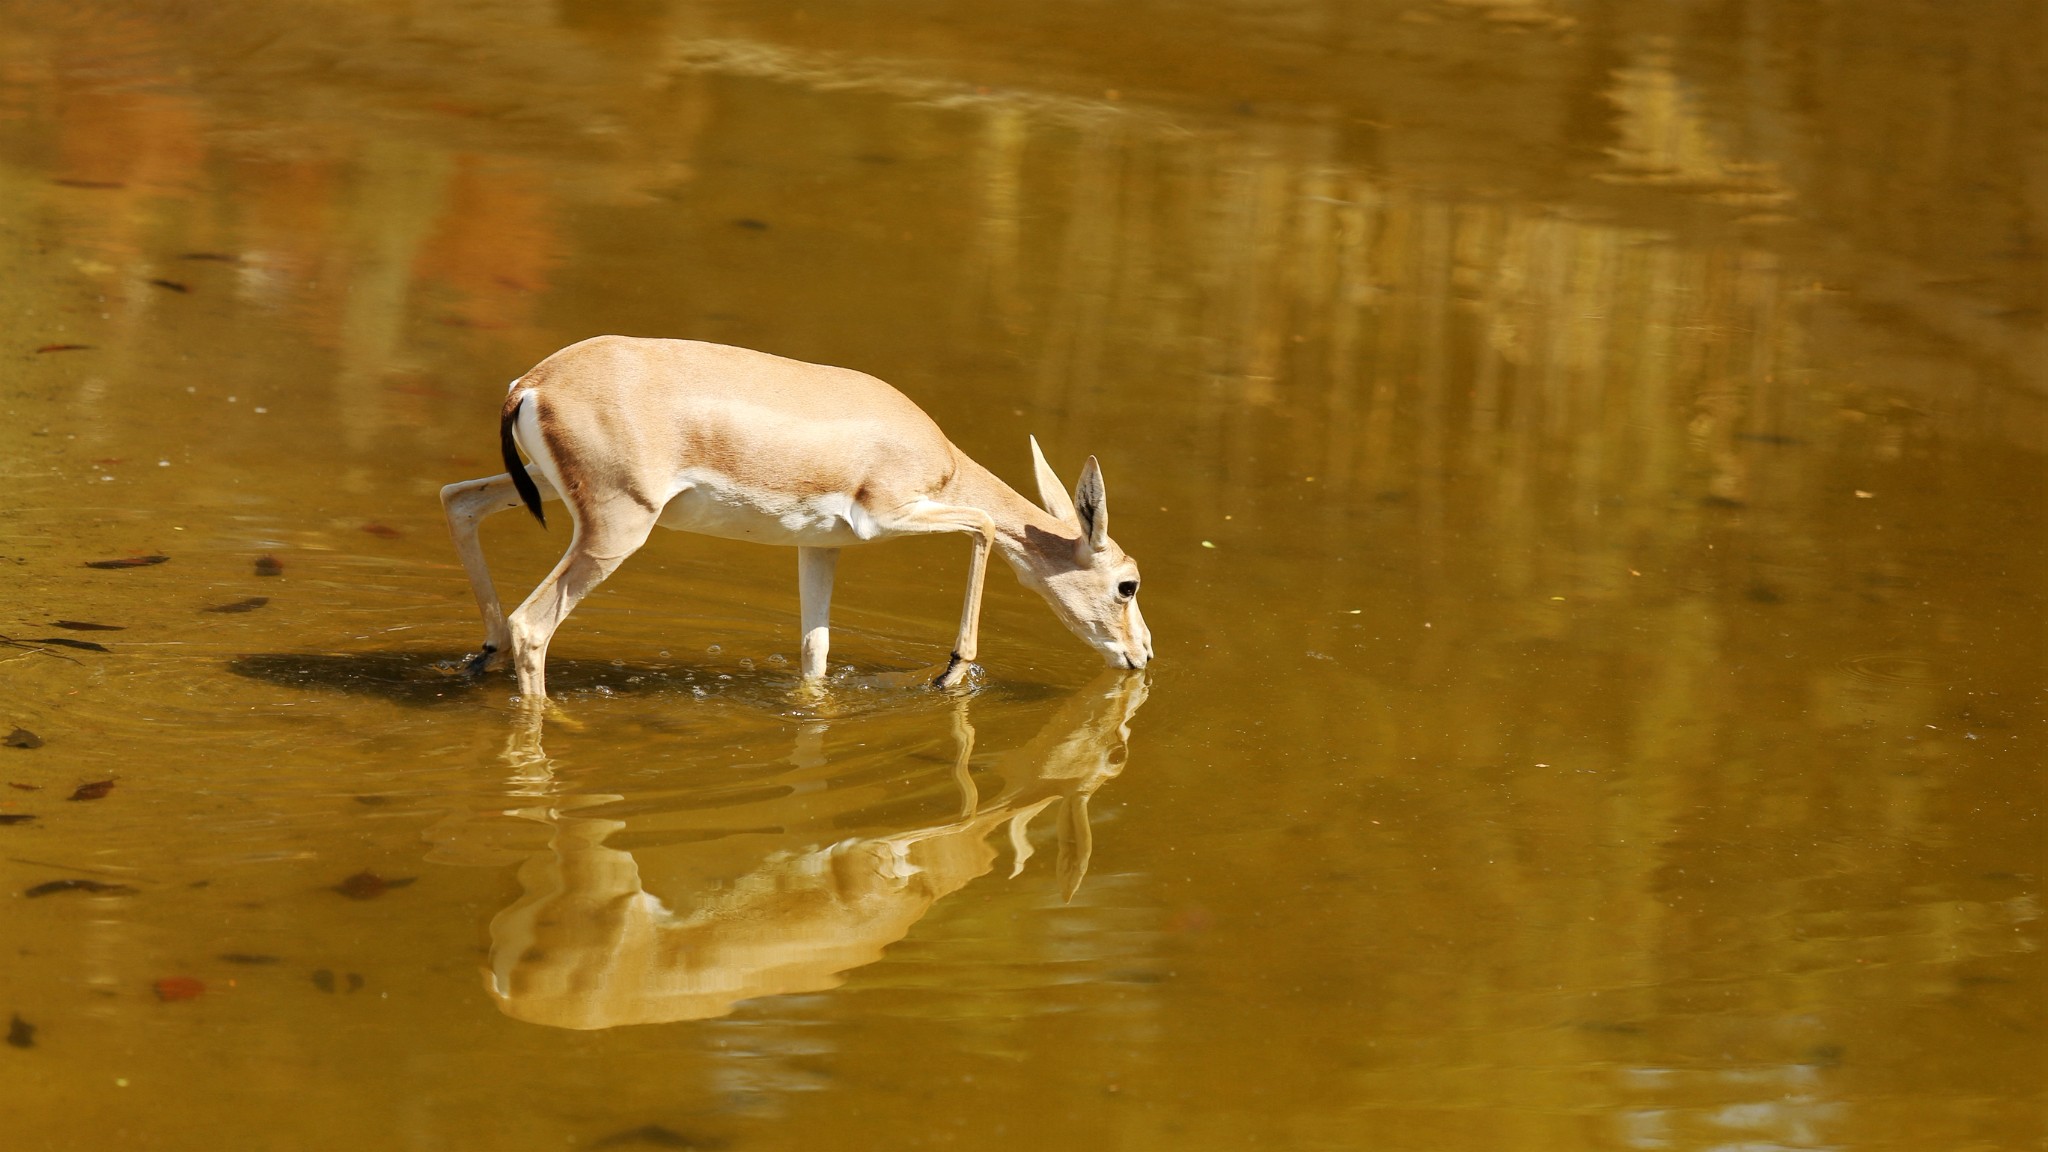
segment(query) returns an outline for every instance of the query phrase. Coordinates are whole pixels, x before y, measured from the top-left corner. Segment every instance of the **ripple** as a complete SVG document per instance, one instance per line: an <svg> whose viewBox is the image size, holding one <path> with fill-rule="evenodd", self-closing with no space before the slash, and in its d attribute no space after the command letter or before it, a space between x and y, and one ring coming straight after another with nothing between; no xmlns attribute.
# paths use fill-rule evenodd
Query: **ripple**
<svg viewBox="0 0 2048 1152"><path fill-rule="evenodd" d="M1939 682L1944 679L1933 662L1909 654L1894 652L1883 652L1851 656L1839 662L1843 669L1859 679L1879 684L1906 684L1919 685Z"/></svg>

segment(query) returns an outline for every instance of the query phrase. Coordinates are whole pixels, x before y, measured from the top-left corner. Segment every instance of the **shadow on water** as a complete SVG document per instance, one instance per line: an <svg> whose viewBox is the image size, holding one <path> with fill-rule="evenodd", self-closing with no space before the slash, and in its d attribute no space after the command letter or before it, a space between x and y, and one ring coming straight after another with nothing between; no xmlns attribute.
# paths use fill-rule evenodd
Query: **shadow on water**
<svg viewBox="0 0 2048 1152"><path fill-rule="evenodd" d="M348 653L251 653L227 661L228 671L244 677L298 690L328 690L377 698L408 707L435 707L509 689L510 679L495 675L479 679L462 674L461 667L470 654L456 651L395 650ZM731 684L739 670L712 666L660 665L554 657L549 660L550 686L561 696L600 691L615 694L691 693L693 687L703 694ZM784 690L798 683L797 675L751 672L748 678Z"/></svg>
<svg viewBox="0 0 2048 1152"><path fill-rule="evenodd" d="M512 679L501 672L474 679L460 671L470 654L448 650L389 650L348 653L250 653L227 660L227 669L235 675L301 691L331 691L377 698L409 708L432 708L511 692ZM757 668L746 663L654 664L551 656L548 663L550 695L565 702L588 696L683 696L698 699L718 698L803 714L800 677L793 669ZM874 704L928 686L933 670L878 671L841 669L825 680L840 711L869 697ZM1006 695L1043 696L1053 691L1043 685L1006 686ZM971 689L980 686L978 670L967 682Z"/></svg>
<svg viewBox="0 0 2048 1152"><path fill-rule="evenodd" d="M523 895L492 919L488 991L503 1013L526 1022L583 1030L723 1016L745 999L833 989L848 971L877 961L942 899L992 870L999 854L990 837L1004 827L1016 877L1036 852L1028 835L1033 820L1049 810L1057 829L1057 873L1063 896L1071 901L1087 871L1093 847L1088 800L1124 768L1131 722L1148 693L1144 675L1109 671L1059 705L1034 737L996 760L993 794L985 797L970 768L976 737L964 695L953 702L950 800L928 795L912 806L877 806L873 789L847 786L844 769L823 755L824 721L806 725L796 738L786 784L732 796L709 812L700 804L670 805L634 820L667 824L664 849L625 851L606 842L627 826L619 794L554 794L554 767L533 741L511 759L537 803L505 813L549 829L549 846L526 857L517 872ZM848 823L882 824L885 830L843 835ZM686 826L707 819L727 829L713 834ZM665 900L647 890L649 881L680 898Z"/></svg>

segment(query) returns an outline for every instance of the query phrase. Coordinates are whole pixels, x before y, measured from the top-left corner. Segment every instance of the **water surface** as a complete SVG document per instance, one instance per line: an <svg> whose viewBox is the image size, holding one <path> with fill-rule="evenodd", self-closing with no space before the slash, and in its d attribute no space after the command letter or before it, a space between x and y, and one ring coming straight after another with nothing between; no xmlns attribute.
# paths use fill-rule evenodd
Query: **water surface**
<svg viewBox="0 0 2048 1152"><path fill-rule="evenodd" d="M0 725L43 742L1 751L0 865L3 1144L22 1149L713 1147L2014 1149L2042 1146L2048 983L2041 960L2044 418L2043 36L2031 6L1433 2L1091 5L588 3L75 4L0 2L0 607ZM976 689L956 697L905 686L951 639L967 548L941 538L849 551L840 565L831 685L797 690L794 555L665 532L574 614L551 650L561 711L538 736L520 726L508 678L473 686L441 670L482 638L435 499L440 484L493 472L503 384L556 347L599 332L708 338L875 372L913 396L972 455L1028 491L1028 433L1069 477L1100 456L1120 542L1140 560L1160 659L1142 678L1110 675L1003 571L991 576ZM508 598L552 565L564 535L505 515L483 537Z"/></svg>

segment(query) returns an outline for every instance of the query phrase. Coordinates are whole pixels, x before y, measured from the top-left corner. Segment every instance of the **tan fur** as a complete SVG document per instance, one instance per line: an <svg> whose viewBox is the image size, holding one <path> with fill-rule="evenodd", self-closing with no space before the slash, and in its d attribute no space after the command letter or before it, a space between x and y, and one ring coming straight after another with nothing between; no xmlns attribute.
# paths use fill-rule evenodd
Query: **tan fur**
<svg viewBox="0 0 2048 1152"><path fill-rule="evenodd" d="M940 684L956 683L976 654L981 586L989 551L1000 551L1026 585L1043 594L1061 619L1115 666L1142 667L1152 656L1151 640L1134 600L1116 591L1137 581L1136 567L1101 529L1090 534L1069 507L1056 515L1032 504L956 448L922 409L886 383L861 373L703 342L604 336L563 348L512 384L505 409L541 496L565 500L575 525L569 548L556 568L508 619L499 605L475 535L479 520L518 504L509 474L447 486L442 493L453 537L487 625L479 671L510 655L526 701L545 700L545 647L573 606L661 526L827 551L867 540L935 532L964 532L974 537L974 552L958 641ZM823 556L806 582L804 670L808 677L823 673L831 563ZM1076 496L1084 513L1106 514L1099 472L1091 458ZM1033 446L1041 489L1052 474Z"/></svg>

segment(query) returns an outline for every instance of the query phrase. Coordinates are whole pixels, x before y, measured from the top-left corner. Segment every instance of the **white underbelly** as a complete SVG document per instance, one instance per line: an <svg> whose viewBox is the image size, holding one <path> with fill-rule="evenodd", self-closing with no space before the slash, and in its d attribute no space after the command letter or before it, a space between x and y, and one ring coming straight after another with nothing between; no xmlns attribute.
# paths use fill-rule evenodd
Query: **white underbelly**
<svg viewBox="0 0 2048 1152"><path fill-rule="evenodd" d="M737 540L789 546L841 547L874 539L881 534L878 525L849 494L835 492L803 497L753 492L718 477L686 476L678 480L683 486L665 505L657 523L665 528Z"/></svg>

